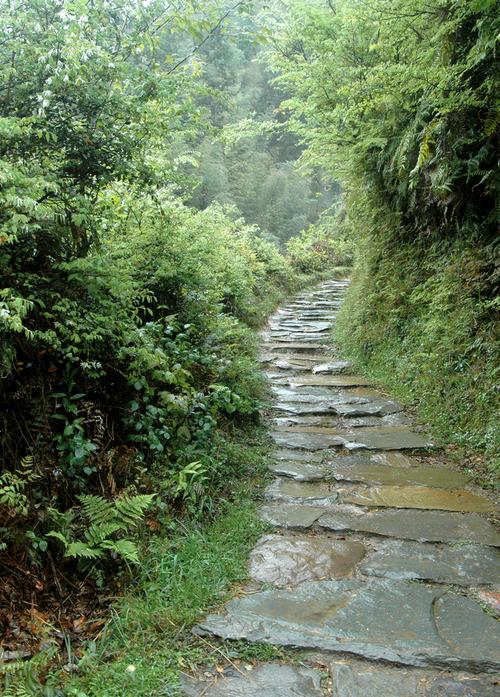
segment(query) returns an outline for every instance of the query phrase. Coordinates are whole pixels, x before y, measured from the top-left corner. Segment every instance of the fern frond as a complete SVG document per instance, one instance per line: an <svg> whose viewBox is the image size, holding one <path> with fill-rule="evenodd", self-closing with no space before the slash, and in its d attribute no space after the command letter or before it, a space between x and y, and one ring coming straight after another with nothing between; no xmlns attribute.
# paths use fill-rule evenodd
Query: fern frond
<svg viewBox="0 0 500 697"><path fill-rule="evenodd" d="M485 121L484 128L484 132L487 137L491 137L497 130L500 126L500 111L490 111Z"/></svg>
<svg viewBox="0 0 500 697"><path fill-rule="evenodd" d="M76 541L69 544L67 548L65 556L76 558L80 558L93 559L101 558L104 554L104 550L101 548L90 547L90 546L81 541Z"/></svg>
<svg viewBox="0 0 500 697"><path fill-rule="evenodd" d="M147 494L125 497L116 501L115 504L117 514L116 518L119 523L124 526L129 527L138 525L142 521L145 512L151 505L155 495Z"/></svg>
<svg viewBox="0 0 500 697"><path fill-rule="evenodd" d="M139 564L138 548L134 542L126 539L113 541L109 540L105 541L101 546L114 552L124 560L134 564Z"/></svg>
<svg viewBox="0 0 500 697"><path fill-rule="evenodd" d="M82 495L78 498L82 504L82 513L88 518L92 524L99 524L111 521L115 519L116 513L113 504L100 496L94 495Z"/></svg>
<svg viewBox="0 0 500 697"><path fill-rule="evenodd" d="M91 525L85 532L85 537L91 546L98 546L123 527L117 522L110 522L108 523L104 523Z"/></svg>

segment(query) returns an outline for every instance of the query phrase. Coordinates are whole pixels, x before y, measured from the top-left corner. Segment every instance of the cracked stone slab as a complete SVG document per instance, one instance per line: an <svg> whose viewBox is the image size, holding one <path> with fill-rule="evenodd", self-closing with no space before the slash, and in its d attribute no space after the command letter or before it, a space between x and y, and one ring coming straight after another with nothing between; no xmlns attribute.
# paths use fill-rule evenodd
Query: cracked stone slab
<svg viewBox="0 0 500 697"><path fill-rule="evenodd" d="M328 460L328 466L332 477L339 481L361 482L370 484L391 485L421 485L429 487L446 488L454 488L463 487L470 479L466 474L460 471L444 468L427 467L419 465L408 467L393 466L364 460L353 457L339 457Z"/></svg>
<svg viewBox="0 0 500 697"><path fill-rule="evenodd" d="M298 415L324 415L333 414L332 404L324 401L312 402L284 401L279 401L272 406L277 411L289 414Z"/></svg>
<svg viewBox="0 0 500 697"><path fill-rule="evenodd" d="M279 501L296 504L299 503L310 503L314 505L328 505L334 503L338 498L338 493L326 482L301 482L290 479L277 478L265 489L264 498L271 501Z"/></svg>
<svg viewBox="0 0 500 697"><path fill-rule="evenodd" d="M183 697L323 697L324 693L321 687L321 673L316 670L300 666L294 666L276 663L263 663L247 672L238 672L233 668L229 667L222 675L216 674L210 683L210 679L202 681L195 679L181 676L181 688Z"/></svg>
<svg viewBox="0 0 500 697"><path fill-rule="evenodd" d="M306 363L294 362L289 361L285 360L274 360L272 363L276 368L282 371L306 372L310 372L310 365Z"/></svg>
<svg viewBox="0 0 500 697"><path fill-rule="evenodd" d="M323 460L324 454L320 452L304 452L299 450L283 448L281 448L273 452L273 456L277 461L290 460L310 463L311 462L322 462Z"/></svg>
<svg viewBox="0 0 500 697"><path fill-rule="evenodd" d="M423 449L434 447L434 444L426 437L403 427L394 427L390 428L373 428L365 430L360 429L342 434L345 446L349 450L363 449L384 450Z"/></svg>
<svg viewBox="0 0 500 697"><path fill-rule="evenodd" d="M278 385L273 387L273 392L282 402L304 401L305 398L314 397L314 398L323 397L323 401L327 402L333 405L362 405L369 402L373 392L364 388L354 388L348 391L334 390L328 388L314 387L308 387L307 389L297 388L293 388L288 385Z"/></svg>
<svg viewBox="0 0 500 697"><path fill-rule="evenodd" d="M291 349L298 351L309 351L324 350L325 346L323 344L315 342L282 342L268 341L263 343L263 345L266 350L277 351L287 351Z"/></svg>
<svg viewBox="0 0 500 697"><path fill-rule="evenodd" d="M344 497L344 502L371 507L381 507L451 511L485 513L498 511L496 505L485 497L477 495L465 490L452 490L435 488L427 486L408 485L400 486L380 485L352 492Z"/></svg>
<svg viewBox="0 0 500 697"><path fill-rule="evenodd" d="M436 587L398 581L375 581L341 580L306 582L293 589L265 591L230 601L226 606L226 614L208 616L196 630L200 633L211 633L226 639L243 639L281 645L355 654L373 660L383 660L412 666L454 668L472 672L494 672L500 670L500 628L495 620L483 612L480 606L471 600Z"/></svg>
<svg viewBox="0 0 500 697"><path fill-rule="evenodd" d="M500 535L493 525L479 515L473 513L467 514L439 511L429 511L405 509L385 510L366 510L345 506L334 506L317 521L318 526L338 532L362 532L382 536L426 542L465 542L489 546L500 546Z"/></svg>
<svg viewBox="0 0 500 697"><path fill-rule="evenodd" d="M366 378L360 376L346 375L342 374L340 375L332 375L290 378L289 382L294 385L301 386L321 386L344 387L371 386L372 382Z"/></svg>
<svg viewBox="0 0 500 697"><path fill-rule="evenodd" d="M312 425L299 423L295 424L277 423L274 427L275 429L289 433L321 434L332 436L337 436L338 433L342 433L341 429L334 427L322 425Z"/></svg>
<svg viewBox="0 0 500 697"><path fill-rule="evenodd" d="M466 586L477 585L491 585L500 582L500 553L495 549L477 545L441 546L399 540L386 542L361 565L360 570L367 575L403 580L417 579L431 581L438 583L449 583Z"/></svg>
<svg viewBox="0 0 500 697"><path fill-rule="evenodd" d="M324 508L314 506L283 504L271 504L262 506L260 510L260 516L262 520L271 524L277 526L287 529L306 529L311 527L315 521L319 519L324 513Z"/></svg>
<svg viewBox="0 0 500 697"><path fill-rule="evenodd" d="M466 674L444 674L433 671L418 669L407 669L358 661L332 663L331 674L335 697L405 697L495 697L498 693L498 678L489 675L477 676Z"/></svg>
<svg viewBox="0 0 500 697"><path fill-rule="evenodd" d="M281 461L269 464L269 470L275 474L282 477L286 477L303 482L313 482L327 479L329 475L328 469L322 466L307 463L298 461L292 462Z"/></svg>
<svg viewBox="0 0 500 697"><path fill-rule="evenodd" d="M390 400L377 399L379 400L371 400L361 404L343 403L335 406L335 412L339 415L349 417L378 416L384 416L401 412L403 409L402 405Z"/></svg>
<svg viewBox="0 0 500 697"><path fill-rule="evenodd" d="M326 362L321 364L317 364L311 368L314 375L319 374L325 374L325 375L341 373L346 371L351 367L351 363L347 361L337 361Z"/></svg>
<svg viewBox="0 0 500 697"><path fill-rule="evenodd" d="M294 433L287 431L273 431L269 434L276 444L283 447L315 451L322 450L343 445L344 441L341 437L330 435L307 433Z"/></svg>
<svg viewBox="0 0 500 697"><path fill-rule="evenodd" d="M252 579L280 587L299 584L305 581L342 578L350 575L366 553L366 547L362 543L340 540L334 540L327 537L315 536L297 536L267 535L260 539L250 555L249 571Z"/></svg>
<svg viewBox="0 0 500 697"><path fill-rule="evenodd" d="M407 426L411 426L412 424L411 420L405 415L401 413L394 413L383 416L359 417L347 418L349 417L343 417L343 426L350 430L354 428L378 427Z"/></svg>

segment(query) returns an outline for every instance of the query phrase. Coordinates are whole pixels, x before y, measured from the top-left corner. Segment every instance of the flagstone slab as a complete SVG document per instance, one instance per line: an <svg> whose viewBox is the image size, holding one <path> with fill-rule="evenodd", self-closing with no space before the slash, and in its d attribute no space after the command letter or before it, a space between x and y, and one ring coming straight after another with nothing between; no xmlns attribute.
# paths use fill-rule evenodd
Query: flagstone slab
<svg viewBox="0 0 500 697"><path fill-rule="evenodd" d="M358 508L338 505L332 508L317 520L317 524L321 527L339 532L362 532L377 535L426 542L465 542L490 546L500 546L500 535L493 525L479 515L473 513L467 514L439 511L429 511L405 509L385 510L364 510Z"/></svg>
<svg viewBox="0 0 500 697"><path fill-rule="evenodd" d="M306 364L302 364L297 362L292 362L285 360L273 360L272 365L280 370L284 371L303 372L310 372L310 365Z"/></svg>
<svg viewBox="0 0 500 697"><path fill-rule="evenodd" d="M307 529L311 527L315 521L319 519L324 513L325 509L317 506L298 505L288 504L276 504L263 505L260 510L260 516L262 520L271 524L277 526L287 529Z"/></svg>
<svg viewBox="0 0 500 697"><path fill-rule="evenodd" d="M384 428L396 426L411 426L412 424L411 420L405 415L401 413L395 413L384 416L375 416L355 417L351 418L347 417L343 417L342 426L350 430L357 428L365 428L369 427Z"/></svg>
<svg viewBox="0 0 500 697"><path fill-rule="evenodd" d="M361 566L360 570L367 575L403 580L417 579L431 581L437 583L449 583L466 586L477 585L492 585L500 582L500 553L496 549L478 545L439 546L427 543L394 540L383 543Z"/></svg>
<svg viewBox="0 0 500 697"><path fill-rule="evenodd" d="M294 449L280 448L273 452L273 458L278 461L289 460L304 462L322 462L324 457L324 453L318 452L306 452Z"/></svg>
<svg viewBox="0 0 500 697"><path fill-rule="evenodd" d="M291 479L277 478L265 489L264 496L266 500L273 500L289 503L310 503L313 505L328 505L334 503L338 498L338 494L332 486L326 482L303 482L295 481Z"/></svg>
<svg viewBox="0 0 500 697"><path fill-rule="evenodd" d="M250 557L249 572L252 579L265 583L270 583L278 587L296 585L305 581L342 578L350 575L365 555L367 549L362 543L332 539L320 536L297 536L267 535L259 540Z"/></svg>
<svg viewBox="0 0 500 697"><path fill-rule="evenodd" d="M289 448L294 448L313 451L328 449L328 448L341 446L344 442L341 437L321 434L307 433L293 433L286 431L273 431L269 433L271 437L277 445Z"/></svg>
<svg viewBox="0 0 500 697"><path fill-rule="evenodd" d="M477 603L437 587L398 581L375 581L341 580L305 582L293 589L265 591L230 601L226 606L226 614L209 616L199 625L198 632L214 634L225 639L243 639L285 646L291 646L354 654L373 660L382 660L413 666L453 668L475 672L492 672L500 670L500 627L496 621L485 613Z"/></svg>
<svg viewBox="0 0 500 697"><path fill-rule="evenodd" d="M343 373L351 367L351 363L347 361L334 361L317 364L312 368L312 372L314 375L321 374L328 375L332 374Z"/></svg>
<svg viewBox="0 0 500 697"><path fill-rule="evenodd" d="M297 481L308 482L318 481L327 479L329 475L328 469L324 467L302 462L291 462L282 461L269 464L269 470L275 474L284 477L288 477Z"/></svg>
<svg viewBox="0 0 500 697"><path fill-rule="evenodd" d="M371 507L382 507L452 511L465 512L480 512L485 513L494 512L498 509L493 502L488 499L465 490L454 490L442 489L425 486L410 485L400 486L381 485L349 493L344 498L344 502Z"/></svg>
<svg viewBox="0 0 500 697"><path fill-rule="evenodd" d="M358 661L332 663L331 670L334 697L495 697L498 693L498 678L486 675L478 676L463 673L453 674L443 674L433 671L418 669L407 669Z"/></svg>
<svg viewBox="0 0 500 697"><path fill-rule="evenodd" d="M326 426L322 425L309 425L300 423L296 424L277 423L273 428L276 430L291 433L320 434L332 436L336 436L340 433L343 433L341 429L337 427Z"/></svg>
<svg viewBox="0 0 500 697"><path fill-rule="evenodd" d="M479 589L477 592L477 596L480 602L488 608L489 612L493 614L495 617L500 618L500 592L496 590L483 589Z"/></svg>
<svg viewBox="0 0 500 697"><path fill-rule="evenodd" d="M445 468L429 467L418 465L411 467L405 467L391 466L368 461L353 461L348 457L340 457L329 460L328 465L330 469L331 476L337 480L342 481L360 482L372 484L387 485L421 485L429 487L446 488L454 488L463 487L470 479L466 474L460 471Z"/></svg>
<svg viewBox="0 0 500 697"><path fill-rule="evenodd" d="M325 415L333 413L331 402L320 401L316 402L288 401L279 401L272 406L277 411L297 415Z"/></svg>
<svg viewBox="0 0 500 697"><path fill-rule="evenodd" d="M301 386L325 386L340 387L371 386L373 382L366 378L361 376L347 375L342 374L340 375L331 375L290 378L289 382L294 385Z"/></svg>
<svg viewBox="0 0 500 697"><path fill-rule="evenodd" d="M287 351L291 349L298 351L307 351L324 350L325 346L323 344L316 342L288 342L268 341L263 343L264 350L279 351Z"/></svg>
<svg viewBox="0 0 500 697"><path fill-rule="evenodd" d="M204 681L181 676L181 688L183 697L325 697L321 685L321 672L310 668L276 663L263 663L248 671L243 670L239 672L231 667L221 675L217 674L207 680L206 675Z"/></svg>
<svg viewBox="0 0 500 697"><path fill-rule="evenodd" d="M338 415L349 417L378 416L384 416L401 412L403 409L402 405L390 400L377 399L379 400L371 400L361 404L350 403L342 403L334 407Z"/></svg>
<svg viewBox="0 0 500 697"><path fill-rule="evenodd" d="M424 449L434 447L432 442L426 437L403 427L390 427L377 429L373 428L365 430L357 429L351 432L345 432L343 436L345 447L350 450L362 449L385 450Z"/></svg>
<svg viewBox="0 0 500 697"><path fill-rule="evenodd" d="M333 428L338 424L338 417L333 414L323 416L321 415L307 415L303 416L299 415L293 415L281 416L273 418L272 423L281 426L301 425L308 426L323 426Z"/></svg>

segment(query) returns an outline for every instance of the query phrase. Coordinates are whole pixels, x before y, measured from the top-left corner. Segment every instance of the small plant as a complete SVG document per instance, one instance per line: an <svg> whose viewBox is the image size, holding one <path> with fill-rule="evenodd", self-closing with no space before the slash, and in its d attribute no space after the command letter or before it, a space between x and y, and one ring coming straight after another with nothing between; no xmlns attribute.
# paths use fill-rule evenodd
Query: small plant
<svg viewBox="0 0 500 697"><path fill-rule="evenodd" d="M62 516L58 514L57 519L62 529L49 531L46 536L56 539L64 546L64 557L77 559L86 566L109 555L119 558L128 563L139 564L138 549L136 543L126 536L143 521L145 512L151 505L154 498L154 494L144 494L130 497L126 496L113 502L96 495L83 495L78 498L82 502L81 514L88 524L81 537L77 537L74 532L74 524L75 514L72 510Z"/></svg>
<svg viewBox="0 0 500 697"><path fill-rule="evenodd" d="M33 470L33 457L27 456L21 460L19 468L15 472L5 471L0 477L0 505L7 507L9 515L21 515L26 516L28 513L28 498L26 494L26 489L28 485L37 480L40 476Z"/></svg>
<svg viewBox="0 0 500 697"><path fill-rule="evenodd" d="M174 498L181 499L199 508L203 508L204 494L205 490L204 483L208 481L206 474L206 469L200 461L190 463L186 465L173 475L171 479L172 491Z"/></svg>

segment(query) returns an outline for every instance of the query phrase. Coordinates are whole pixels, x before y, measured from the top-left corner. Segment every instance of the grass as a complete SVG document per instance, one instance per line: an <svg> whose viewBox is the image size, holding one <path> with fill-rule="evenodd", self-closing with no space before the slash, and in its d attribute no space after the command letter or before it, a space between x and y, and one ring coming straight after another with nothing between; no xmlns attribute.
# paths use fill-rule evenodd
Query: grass
<svg viewBox="0 0 500 697"><path fill-rule="evenodd" d="M455 457L475 472L476 480L493 489L500 476L500 463L498 459L498 346L492 316L492 302L480 294L485 283L483 269L473 252L457 243L449 248L441 246L422 250L415 245L410 249L378 249L374 241L359 262L349 291L336 323L335 342L344 355L352 361L355 368L387 387L396 398L414 408L422 420L430 425L435 439L454 448Z"/></svg>
<svg viewBox="0 0 500 697"><path fill-rule="evenodd" d="M149 541L143 556L141 569L134 581L134 587L112 605L110 621L98 642L91 642L77 666L79 672L65 684L65 694L80 697L152 697L158 695L176 695L181 670L187 671L199 664L217 660L217 655L210 659L205 641L191 634L191 628L203 615L219 607L247 577L246 565L250 549L266 527L256 516L256 499L259 484L263 479L268 448L261 435L258 444L240 441L241 461L253 461L252 480L238 483L231 499L222 503L220 512L216 519L208 522L172 520L166 531ZM241 656L249 657L253 650L247 646ZM265 655L272 653L267 646Z"/></svg>

